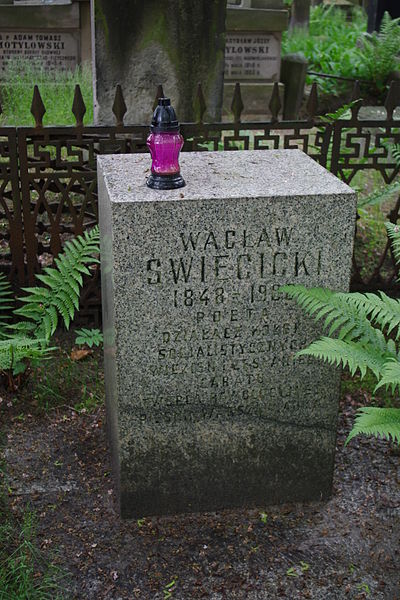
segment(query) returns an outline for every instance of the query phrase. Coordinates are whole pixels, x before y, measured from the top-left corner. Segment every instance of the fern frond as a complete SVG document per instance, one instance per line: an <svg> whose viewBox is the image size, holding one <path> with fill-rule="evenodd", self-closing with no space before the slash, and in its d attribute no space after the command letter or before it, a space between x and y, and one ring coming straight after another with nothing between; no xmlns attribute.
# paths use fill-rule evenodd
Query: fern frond
<svg viewBox="0 0 400 600"><path fill-rule="evenodd" d="M388 236L391 242L392 249L394 257L398 264L400 261L400 226L386 221L385 226L387 230Z"/></svg>
<svg viewBox="0 0 400 600"><path fill-rule="evenodd" d="M377 437L381 437L390 440L391 438L400 445L400 409L393 408L363 407L357 411L356 419L353 427L349 435L346 440L345 445L353 438L360 434L371 435Z"/></svg>
<svg viewBox="0 0 400 600"><path fill-rule="evenodd" d="M327 337L323 337L309 345L308 347L298 352L295 357L306 355L321 359L329 364L339 366L347 367L353 376L358 369L363 378L369 368L378 380L380 377L385 363L388 357L378 352L374 349L362 346L359 342L348 342L338 339L332 339Z"/></svg>
<svg viewBox="0 0 400 600"><path fill-rule="evenodd" d="M364 49L361 53L363 71L361 75L369 80L374 81L377 88L381 90L385 88L388 76L390 72L396 69L397 65L397 61L398 49L400 45L400 36L399 27L400 19L391 19L387 12L385 13L381 24L380 33L364 41Z"/></svg>
<svg viewBox="0 0 400 600"><path fill-rule="evenodd" d="M33 331L36 327L36 325L34 322L26 321L19 321L18 323L14 323L7 326L7 332L12 331L10 332L15 332L21 335L21 337L28 337L28 334ZM14 333L7 333L8 337L12 335L14 335Z"/></svg>
<svg viewBox="0 0 400 600"><path fill-rule="evenodd" d="M326 113L326 115L321 116L319 120L330 123L333 123L339 120L347 119L351 119L351 108L356 105L359 101L359 99L355 99L349 103L345 104L338 108L335 112L331 113Z"/></svg>
<svg viewBox="0 0 400 600"><path fill-rule="evenodd" d="M392 142L387 140L382 140L382 144L388 151L390 157L396 162L397 166L400 166L400 144L396 144Z"/></svg>
<svg viewBox="0 0 400 600"><path fill-rule="evenodd" d="M36 287L25 288L27 295L20 299L25 304L14 313L37 322L36 336L43 337L49 339L56 329L58 322L58 316L60 315L67 330L79 306L80 289L83 283L83 275L91 275L87 265L99 262L94 255L99 253L99 230L97 226L90 231L87 231L81 236L67 242L62 252L55 260L56 268L50 267L45 268L43 274L37 275L37 279L44 285Z"/></svg>
<svg viewBox="0 0 400 600"><path fill-rule="evenodd" d="M8 313L10 312L13 307L13 296L11 286L8 280L4 274L0 272L0 338L3 336L4 328L7 322L10 317Z"/></svg>
<svg viewBox="0 0 400 600"><path fill-rule="evenodd" d="M347 294L347 302L352 303L354 307L365 315L382 330L386 329L386 333L388 334L397 329L396 336L396 341L400 336L400 300L394 299L389 297L382 291L377 294L371 293L353 293Z"/></svg>
<svg viewBox="0 0 400 600"><path fill-rule="evenodd" d="M400 144L392 144L390 148L391 153L398 167L399 165L400 167Z"/></svg>
<svg viewBox="0 0 400 600"><path fill-rule="evenodd" d="M380 380L375 389L385 386L385 387L389 387L392 389L393 393L397 387L400 387L400 363L397 358L390 358L385 364L382 370L382 376Z"/></svg>
<svg viewBox="0 0 400 600"><path fill-rule="evenodd" d="M333 292L329 290L321 288L308 288L298 285L287 285L280 289L285 292L298 303L305 312L312 316L317 321L325 317L323 325L325 329L329 329L327 334L332 335L337 332L339 338L348 341L358 339L369 340L374 344L378 343L380 338L375 329L368 320L366 311L354 304L354 294L337 292Z"/></svg>
<svg viewBox="0 0 400 600"><path fill-rule="evenodd" d="M380 205L384 202L390 199L395 194L400 192L400 181L396 181L388 185L386 185L364 198L358 201L358 208L363 208L367 206L375 206ZM400 149L399 151L399 160L400 158Z"/></svg>
<svg viewBox="0 0 400 600"><path fill-rule="evenodd" d="M11 339L0 340L0 372L12 371L14 372L21 372L20 363L28 360L45 358L54 349L46 347L46 340L40 339L35 339L23 337L15 337Z"/></svg>
<svg viewBox="0 0 400 600"><path fill-rule="evenodd" d="M30 319L36 322L40 321L45 313L45 309L37 304L30 303L17 309L13 311L15 315L25 317L26 319Z"/></svg>

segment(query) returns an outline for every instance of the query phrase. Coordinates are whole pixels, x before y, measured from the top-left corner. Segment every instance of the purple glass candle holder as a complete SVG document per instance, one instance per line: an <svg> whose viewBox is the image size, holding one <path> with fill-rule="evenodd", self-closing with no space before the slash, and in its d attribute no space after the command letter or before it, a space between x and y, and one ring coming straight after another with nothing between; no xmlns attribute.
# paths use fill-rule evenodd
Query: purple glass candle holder
<svg viewBox="0 0 400 600"><path fill-rule="evenodd" d="M157 189L175 189L185 186L185 182L180 173L179 160L179 154L184 142L183 138L179 131L179 124L174 110L170 103L170 99L166 98L159 98L158 105L154 112L151 127L151 132L147 140L147 146L149 147L152 159L151 174L147 180L147 185L152 188Z"/></svg>

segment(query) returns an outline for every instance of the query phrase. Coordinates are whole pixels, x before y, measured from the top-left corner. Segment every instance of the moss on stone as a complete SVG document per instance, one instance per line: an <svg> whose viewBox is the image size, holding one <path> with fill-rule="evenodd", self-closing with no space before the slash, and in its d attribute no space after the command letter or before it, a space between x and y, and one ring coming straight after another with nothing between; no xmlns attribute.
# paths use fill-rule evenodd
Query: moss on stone
<svg viewBox="0 0 400 600"><path fill-rule="evenodd" d="M191 120L194 116L194 105L198 81L202 82L206 103L209 90L213 98L210 103L215 107L222 104L223 71L221 57L224 50L225 10L225 0L171 0L167 3L156 0L149 0L145 3L139 0L96 0L96 18L104 29L107 40L107 53L113 68L114 79L124 78L124 74L128 73L133 57L139 59L142 51L154 44L161 46L175 71L179 93L179 116L181 120ZM220 79L220 92L215 82ZM220 101L215 101L214 96L221 96Z"/></svg>

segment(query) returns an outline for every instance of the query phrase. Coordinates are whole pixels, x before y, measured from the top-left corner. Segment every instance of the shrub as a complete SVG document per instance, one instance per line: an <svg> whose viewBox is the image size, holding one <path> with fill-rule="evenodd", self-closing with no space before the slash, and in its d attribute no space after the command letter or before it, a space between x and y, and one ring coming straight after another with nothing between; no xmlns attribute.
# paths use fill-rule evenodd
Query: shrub
<svg viewBox="0 0 400 600"><path fill-rule="evenodd" d="M295 299L305 312L314 317L317 322L323 320L323 325L328 334L315 341L309 346L297 353L297 356L306 355L315 357L331 364L347 367L353 376L359 369L362 379L370 370L377 380L376 389L382 386L390 387L393 391L400 387L400 352L398 346L400 335L400 300L391 298L384 294L334 292L327 289L288 285L282 288L291 298ZM391 438L400 444L400 408L382 409L374 407L364 407L358 413L354 426L345 443L360 433ZM388 234L392 241L393 251L396 261L400 263L400 228L392 223L386 223Z"/></svg>

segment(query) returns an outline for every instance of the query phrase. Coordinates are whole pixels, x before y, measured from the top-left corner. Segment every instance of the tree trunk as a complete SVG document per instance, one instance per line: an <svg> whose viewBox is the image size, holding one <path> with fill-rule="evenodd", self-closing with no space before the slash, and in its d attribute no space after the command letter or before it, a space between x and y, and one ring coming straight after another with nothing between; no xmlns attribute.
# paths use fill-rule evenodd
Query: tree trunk
<svg viewBox="0 0 400 600"><path fill-rule="evenodd" d="M293 0L291 15L290 26L290 30L298 28L308 29L309 25L310 9L310 0Z"/></svg>
<svg viewBox="0 0 400 600"><path fill-rule="evenodd" d="M377 12L378 4L378 0L368 0L367 5L367 13L368 17L367 28L368 33L372 33L376 28Z"/></svg>

